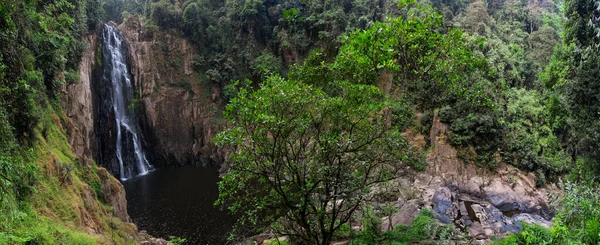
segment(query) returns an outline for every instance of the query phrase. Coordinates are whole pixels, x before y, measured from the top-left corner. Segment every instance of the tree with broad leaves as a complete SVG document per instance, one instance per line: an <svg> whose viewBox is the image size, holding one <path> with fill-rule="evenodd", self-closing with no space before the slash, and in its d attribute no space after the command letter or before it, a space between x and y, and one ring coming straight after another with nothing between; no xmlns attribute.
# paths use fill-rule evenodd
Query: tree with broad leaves
<svg viewBox="0 0 600 245"><path fill-rule="evenodd" d="M372 186L395 177L405 164L408 145L397 130L389 126L388 105L382 92L374 86L352 84L348 82L334 82L338 88L336 95L328 95L318 88L293 80L285 80L279 77L271 77L254 92L242 89L226 108L225 115L231 127L217 135L216 141L219 146L229 147L228 169L219 185L220 196L216 203L241 216L240 224L250 224L254 226L270 225L278 235L284 235L304 244L331 244L335 231L350 221L353 214L366 200Z"/></svg>

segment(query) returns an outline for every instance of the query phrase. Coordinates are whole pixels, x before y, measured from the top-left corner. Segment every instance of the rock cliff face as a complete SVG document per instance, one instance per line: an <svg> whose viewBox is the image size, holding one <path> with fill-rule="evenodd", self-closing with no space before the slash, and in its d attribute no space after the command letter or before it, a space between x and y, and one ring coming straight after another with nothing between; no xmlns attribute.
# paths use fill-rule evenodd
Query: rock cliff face
<svg viewBox="0 0 600 245"><path fill-rule="evenodd" d="M430 134L425 136L415 132L405 132L405 136L413 146L424 148L427 136L432 146L426 158L428 167L426 171L398 179L384 190L376 188L373 194L385 197L377 202L396 204L400 211L383 219L383 230L400 223L409 224L422 207L433 209L441 223L452 223L469 233L471 238L484 241L496 236L520 229L518 220L549 226L552 213L548 205L548 195L553 189L535 187L535 175L521 172L509 166L502 166L492 173L462 162L458 159L456 150L446 141L448 126L441 123L436 114ZM197 164L204 165L220 163L224 155L210 140L224 125L221 115L223 108L219 88L203 79L193 68L193 57L197 52L187 40L176 35L146 28L141 21L133 18L118 27L126 40L131 71L137 98L134 104L145 139L144 145L152 165L159 166ZM99 40L97 33L85 37L90 46L84 53L79 71L81 82L66 86L67 95L63 104L70 121L68 138L76 155L91 158L96 156L97 144L94 129L95 118L93 95L93 81L98 76L97 63L102 58L97 55ZM108 180L108 172L103 172L102 190L109 194L104 198L114 209L114 215L125 221L129 221L122 185ZM393 93L390 86L391 78L383 76L380 86L387 93Z"/></svg>
<svg viewBox="0 0 600 245"><path fill-rule="evenodd" d="M118 27L125 37L128 48L132 74L139 98L139 108L143 116L139 117L141 122L140 126L146 137L147 145L155 155L152 163L156 166L179 165L193 164L198 165L213 165L221 162L222 155L211 141L213 137L223 125L221 117L220 89L208 82L203 82L201 74L195 72L192 65L193 57L197 52L189 41L175 35L155 30L151 32L143 26L141 21L133 17Z"/></svg>
<svg viewBox="0 0 600 245"><path fill-rule="evenodd" d="M157 167L177 165L210 165L219 164L223 158L223 153L218 150L210 140L224 125L221 115L223 109L220 89L209 81L203 82L203 77L193 69L193 57L197 52L190 42L183 38L157 30L149 31L139 20L132 18L118 27L126 40L131 73L133 79L136 99L132 104L137 112L140 127L143 132L144 144L150 163ZM101 78L101 68L102 57L99 35L95 33L85 37L89 48L84 52L79 70L80 82L68 85L63 103L67 115L73 124L69 127L69 140L77 155L97 159L99 152L94 126L97 121L94 103L94 81Z"/></svg>
<svg viewBox="0 0 600 245"><path fill-rule="evenodd" d="M88 49L84 51L79 68L79 73L80 79L79 83L71 84L66 87L67 96L63 96L63 107L67 116L73 122L68 129L68 139L70 144L73 148L74 153L79 156L93 157L96 147L94 128L94 118L92 89L93 73L96 63L96 50L98 46L99 40L97 32L92 34L88 35L83 39L88 43Z"/></svg>

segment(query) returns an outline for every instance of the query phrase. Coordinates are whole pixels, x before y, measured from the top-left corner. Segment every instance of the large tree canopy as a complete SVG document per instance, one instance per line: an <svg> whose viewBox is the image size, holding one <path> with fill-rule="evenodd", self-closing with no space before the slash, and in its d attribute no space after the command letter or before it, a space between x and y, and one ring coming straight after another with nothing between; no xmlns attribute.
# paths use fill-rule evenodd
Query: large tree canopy
<svg viewBox="0 0 600 245"><path fill-rule="evenodd" d="M225 115L232 127L218 135L216 140L219 145L231 147L233 153L229 157L229 169L220 183L220 194L219 203L228 207L231 211L244 213L242 221L257 224L276 222L281 225L280 233L288 235L307 244L330 244L334 231L349 221L353 213L367 197L372 185L393 178L402 166L405 158L406 143L397 130L389 127L385 100L380 90L374 86L352 84L345 82L337 84L340 92L334 97L325 94L321 89L304 84L300 81L285 80L278 77L271 77L256 91L252 92L242 89L226 109Z"/></svg>

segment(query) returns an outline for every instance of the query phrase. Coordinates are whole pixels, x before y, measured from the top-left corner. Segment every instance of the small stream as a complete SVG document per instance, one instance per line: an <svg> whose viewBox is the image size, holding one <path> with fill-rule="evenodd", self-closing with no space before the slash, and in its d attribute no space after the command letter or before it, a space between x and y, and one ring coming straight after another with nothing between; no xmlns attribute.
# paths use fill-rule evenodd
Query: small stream
<svg viewBox="0 0 600 245"><path fill-rule="evenodd" d="M227 235L236 219L214 207L213 203L218 198L218 188L217 183L219 179L217 168L199 167L181 167L177 168L157 169L145 175L136 177L123 182L126 191L129 215L140 230L145 230L153 236L167 239L171 236L186 238L186 244L226 244Z"/></svg>

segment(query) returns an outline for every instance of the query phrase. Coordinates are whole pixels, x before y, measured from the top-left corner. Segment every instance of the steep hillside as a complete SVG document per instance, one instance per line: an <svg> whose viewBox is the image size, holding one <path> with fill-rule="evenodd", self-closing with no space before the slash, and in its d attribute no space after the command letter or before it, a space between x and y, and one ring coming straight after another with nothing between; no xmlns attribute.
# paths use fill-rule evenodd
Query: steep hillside
<svg viewBox="0 0 600 245"><path fill-rule="evenodd" d="M329 244L335 240L354 244L492 241L496 237L506 237L505 244L571 243L600 244L600 192L596 176L600 171L600 88L596 78L600 76L600 16L597 1L571 0L492 0L488 1L392 0L225 0L5 0L0 3L0 244L102 244L167 243L138 231L128 215L124 187L119 181L145 174L154 168L188 165L223 165L217 205L238 215L241 229L232 231L231 237L266 232L270 236L286 236L290 243Z"/></svg>
<svg viewBox="0 0 600 245"><path fill-rule="evenodd" d="M91 244L100 243L135 244L146 238L139 236L135 225L131 223L126 208L125 192L121 184L103 168L99 167L88 158L74 154L66 136L66 130L72 122L66 118L60 108L47 104L43 110L41 121L34 131L35 141L29 153L25 153L28 164L27 171L32 184L29 195L23 198L6 196L2 199L2 231L0 235L0 243L19 243L24 242L38 244Z"/></svg>

